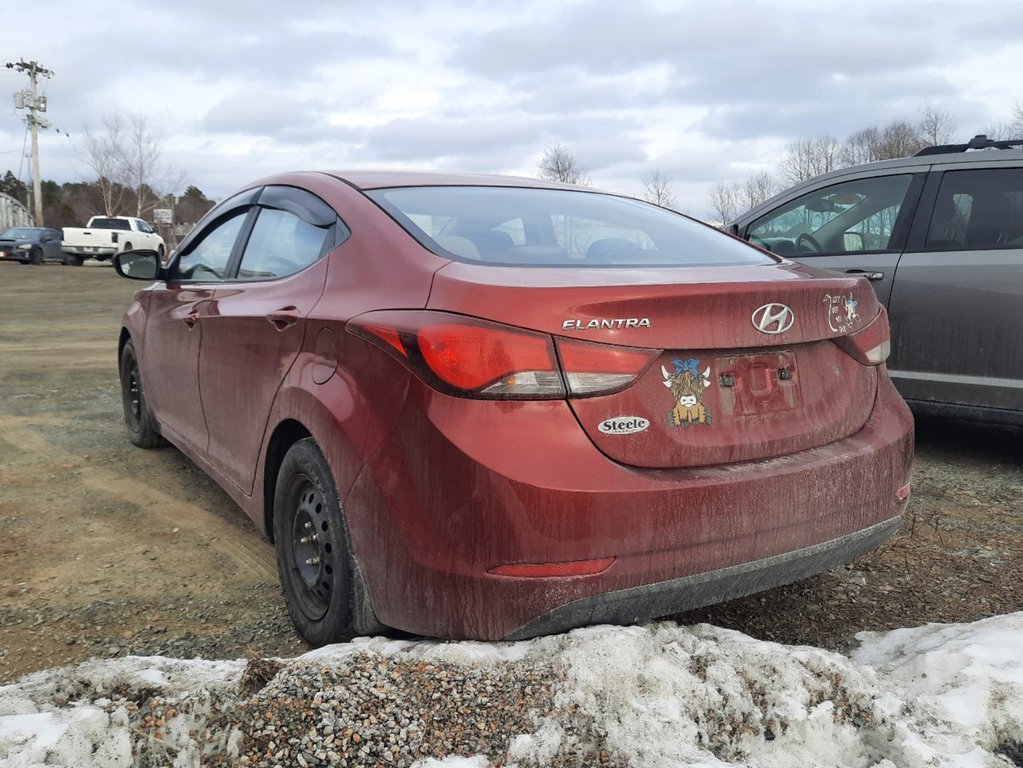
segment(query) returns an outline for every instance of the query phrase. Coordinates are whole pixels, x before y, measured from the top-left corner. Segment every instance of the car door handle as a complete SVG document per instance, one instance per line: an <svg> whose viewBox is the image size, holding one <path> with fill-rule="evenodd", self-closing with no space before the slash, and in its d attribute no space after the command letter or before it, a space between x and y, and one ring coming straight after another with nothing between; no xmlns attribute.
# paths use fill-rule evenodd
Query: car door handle
<svg viewBox="0 0 1023 768"><path fill-rule="evenodd" d="M301 314L296 306L287 306L270 313L266 315L266 319L279 331L283 331L301 319Z"/></svg>
<svg viewBox="0 0 1023 768"><path fill-rule="evenodd" d="M871 271L860 269L848 269L845 273L858 275L866 277L870 281L879 281L884 279L885 275L883 272L875 271Z"/></svg>

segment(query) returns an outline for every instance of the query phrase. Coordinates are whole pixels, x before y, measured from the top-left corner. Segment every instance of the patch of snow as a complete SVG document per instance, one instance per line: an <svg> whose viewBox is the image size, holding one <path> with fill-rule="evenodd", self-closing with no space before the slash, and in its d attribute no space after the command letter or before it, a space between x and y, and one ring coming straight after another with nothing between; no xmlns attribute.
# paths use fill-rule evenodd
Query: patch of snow
<svg viewBox="0 0 1023 768"><path fill-rule="evenodd" d="M997 752L1023 740L1023 612L962 625L937 625L858 635L859 648L849 656L808 647L783 646L708 625L684 627L667 621L638 627L592 627L520 643L465 643L366 638L313 651L294 662L343 665L357 652L487 668L536 660L564 668L566 679L555 687L558 712L573 719L543 721L534 733L513 736L506 759L521 766L545 765L572 739L586 739L606 750L615 762L654 768L749 766L784 768L810 765L849 768L990 768L1009 765ZM204 727L212 692L233 696L246 663L128 657L39 672L0 689L0 764L7 768L32 768L38 765L125 767L132 765L132 734L139 732L123 699L159 697L188 703L187 711L167 719L160 738L175 746L175 764L199 765L202 747L190 735ZM486 768L486 756L420 759L417 768ZM226 756L239 756L241 732L222 733Z"/></svg>

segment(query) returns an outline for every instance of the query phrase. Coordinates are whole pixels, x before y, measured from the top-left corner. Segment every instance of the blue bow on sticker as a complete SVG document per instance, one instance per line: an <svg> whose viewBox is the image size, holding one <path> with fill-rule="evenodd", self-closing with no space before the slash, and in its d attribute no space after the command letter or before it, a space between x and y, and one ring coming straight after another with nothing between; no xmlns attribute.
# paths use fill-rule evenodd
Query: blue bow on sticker
<svg viewBox="0 0 1023 768"><path fill-rule="evenodd" d="M699 361L693 358L690 358L684 361L677 359L673 359L672 362L675 367L675 373L680 374L684 372L689 372L695 379L700 377L698 370Z"/></svg>

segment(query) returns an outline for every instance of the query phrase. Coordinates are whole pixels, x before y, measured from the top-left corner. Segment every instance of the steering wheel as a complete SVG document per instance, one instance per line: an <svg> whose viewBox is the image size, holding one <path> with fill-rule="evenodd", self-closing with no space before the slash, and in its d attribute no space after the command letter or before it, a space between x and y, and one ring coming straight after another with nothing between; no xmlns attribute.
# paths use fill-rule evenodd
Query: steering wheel
<svg viewBox="0 0 1023 768"><path fill-rule="evenodd" d="M823 250L819 242L811 235L807 233L800 233L796 239L797 248L808 252L819 253Z"/></svg>

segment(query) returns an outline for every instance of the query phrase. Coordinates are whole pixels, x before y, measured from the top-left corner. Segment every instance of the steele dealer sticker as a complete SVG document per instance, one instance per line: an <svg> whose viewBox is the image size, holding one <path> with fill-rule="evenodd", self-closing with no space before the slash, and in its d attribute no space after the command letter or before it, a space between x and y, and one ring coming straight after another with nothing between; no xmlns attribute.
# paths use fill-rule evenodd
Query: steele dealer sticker
<svg viewBox="0 0 1023 768"><path fill-rule="evenodd" d="M623 435L639 433L646 430L650 425L650 421L642 417L634 416L621 416L610 418L603 421L598 425L598 429L601 433L611 435Z"/></svg>

